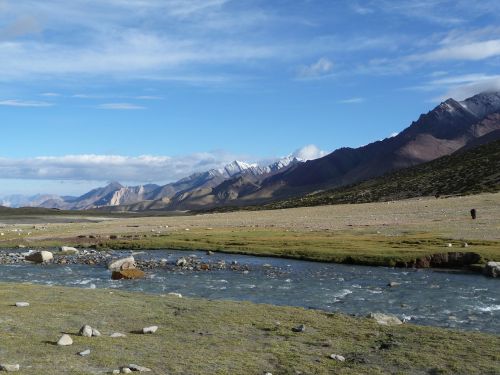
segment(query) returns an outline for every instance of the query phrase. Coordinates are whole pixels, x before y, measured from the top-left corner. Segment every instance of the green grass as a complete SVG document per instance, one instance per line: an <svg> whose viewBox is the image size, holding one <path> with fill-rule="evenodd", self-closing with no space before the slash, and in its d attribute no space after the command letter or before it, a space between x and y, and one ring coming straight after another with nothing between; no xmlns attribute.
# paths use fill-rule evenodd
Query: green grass
<svg viewBox="0 0 500 375"><path fill-rule="evenodd" d="M267 371L276 375L287 374L498 374L500 370L500 336L410 325L383 327L369 320L311 310L236 302L183 299L167 296L155 296L118 291L63 288L0 283L0 363L20 363L23 374L90 374L105 373L129 363L135 363L152 368L155 374L262 374ZM104 333L101 338L82 338L74 335L83 324L89 324ZM72 334L75 344L69 347L58 347L53 344L63 332ZM130 332L152 324L161 326L156 335L141 335ZM327 357L333 353L345 356L347 361L340 364ZM127 339L113 339L106 336L113 332L127 333ZM306 333L292 333L291 328L300 324L306 324ZM26 309L10 306L18 301L28 301L32 305ZM90 357L80 358L76 353L88 348L92 350Z"/></svg>

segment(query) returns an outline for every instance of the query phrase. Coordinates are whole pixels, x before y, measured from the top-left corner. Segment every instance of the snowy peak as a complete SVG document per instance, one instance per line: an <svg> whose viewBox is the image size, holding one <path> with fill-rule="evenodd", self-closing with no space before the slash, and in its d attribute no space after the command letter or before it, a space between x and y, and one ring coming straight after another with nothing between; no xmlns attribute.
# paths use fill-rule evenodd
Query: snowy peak
<svg viewBox="0 0 500 375"><path fill-rule="evenodd" d="M487 116L493 113L500 111L500 92L492 92L490 93L483 93L476 95L461 102L459 104L477 117L482 118Z"/></svg>
<svg viewBox="0 0 500 375"><path fill-rule="evenodd" d="M256 175L261 174L261 169L258 164L251 164L239 161L233 161L233 162L225 166L224 169L225 173L230 177L234 177L234 176L247 172L249 172Z"/></svg>
<svg viewBox="0 0 500 375"><path fill-rule="evenodd" d="M303 160L296 157L290 155L290 156L285 157L280 159L267 167L269 168L271 172L275 172L293 165L303 162Z"/></svg>

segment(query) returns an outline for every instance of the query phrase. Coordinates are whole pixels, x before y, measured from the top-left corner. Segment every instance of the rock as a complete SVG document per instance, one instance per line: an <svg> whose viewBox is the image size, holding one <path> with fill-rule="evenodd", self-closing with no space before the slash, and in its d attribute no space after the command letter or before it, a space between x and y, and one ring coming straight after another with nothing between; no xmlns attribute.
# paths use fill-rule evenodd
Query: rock
<svg viewBox="0 0 500 375"><path fill-rule="evenodd" d="M119 374L120 372L120 370L116 369L115 370L114 369L112 373L115 374Z"/></svg>
<svg viewBox="0 0 500 375"><path fill-rule="evenodd" d="M71 254L78 254L79 252L79 250L73 247L66 246L62 246L58 249L62 252L68 253Z"/></svg>
<svg viewBox="0 0 500 375"><path fill-rule="evenodd" d="M391 282L387 285L390 287L396 287L402 284L399 283L397 282Z"/></svg>
<svg viewBox="0 0 500 375"><path fill-rule="evenodd" d="M62 346L69 346L73 344L73 340L72 339L69 335L65 334L58 340L57 345Z"/></svg>
<svg viewBox="0 0 500 375"><path fill-rule="evenodd" d="M93 328L92 329L92 336L95 337L100 337L101 335L101 334L97 329Z"/></svg>
<svg viewBox="0 0 500 375"><path fill-rule="evenodd" d="M126 269L135 268L135 260L133 256L112 260L108 265L108 269L112 271L119 271L123 269Z"/></svg>
<svg viewBox="0 0 500 375"><path fill-rule="evenodd" d="M129 279L139 279L144 278L145 274L144 271L134 268L130 269L125 269L118 271L113 271L112 275L112 279L114 280Z"/></svg>
<svg viewBox="0 0 500 375"><path fill-rule="evenodd" d="M497 262L491 261L487 263L483 269L483 273L487 276L495 278L498 277L500 277L500 262Z"/></svg>
<svg viewBox="0 0 500 375"><path fill-rule="evenodd" d="M30 254L24 258L28 261L34 262L37 263L45 263L49 262L54 259L53 258L53 254L51 252L45 251L38 251Z"/></svg>
<svg viewBox="0 0 500 375"><path fill-rule="evenodd" d="M447 247L451 247L449 248L453 247L453 244L451 243L449 243L448 242Z"/></svg>
<svg viewBox="0 0 500 375"><path fill-rule="evenodd" d="M180 267L184 267L185 266L189 263L188 262L183 256L182 258L180 258L176 261L176 265Z"/></svg>
<svg viewBox="0 0 500 375"><path fill-rule="evenodd" d="M16 302L15 306L18 307L28 307L31 305L27 302Z"/></svg>
<svg viewBox="0 0 500 375"><path fill-rule="evenodd" d="M379 325L389 325L387 326L400 325L404 323L400 320L400 319L393 315L388 314L376 313L370 313L367 317L372 319L376 321Z"/></svg>
<svg viewBox="0 0 500 375"><path fill-rule="evenodd" d="M126 335L121 333L116 332L114 333L113 333L109 336L112 338L119 338L126 337Z"/></svg>
<svg viewBox="0 0 500 375"><path fill-rule="evenodd" d="M135 364L131 364L127 367L129 368L133 371L142 372L151 372L152 370L146 367L140 366Z"/></svg>
<svg viewBox="0 0 500 375"><path fill-rule="evenodd" d="M303 324L296 327L292 328L292 331L297 333L301 333L305 332L306 328Z"/></svg>
<svg viewBox="0 0 500 375"><path fill-rule="evenodd" d="M10 372L16 372L20 370L20 365L18 364L0 364L0 369L1 371Z"/></svg>
<svg viewBox="0 0 500 375"><path fill-rule="evenodd" d="M85 325L80 329L79 334L80 336L87 337L92 337L92 333L93 333L92 329L93 328L88 325Z"/></svg>
<svg viewBox="0 0 500 375"><path fill-rule="evenodd" d="M329 356L331 357L330 358L337 361L341 362L345 362L345 357L341 356L342 355L333 354Z"/></svg>
<svg viewBox="0 0 500 375"><path fill-rule="evenodd" d="M90 355L91 351L92 350L89 349L85 350L81 352L78 353L78 355L82 356L82 357Z"/></svg>
<svg viewBox="0 0 500 375"><path fill-rule="evenodd" d="M151 334L155 333L158 329L158 326L149 326L151 327L146 327L142 329L143 334Z"/></svg>
<svg viewBox="0 0 500 375"><path fill-rule="evenodd" d="M468 243L466 242L465 241L462 245L462 247L466 248L469 247Z"/></svg>
<svg viewBox="0 0 500 375"><path fill-rule="evenodd" d="M127 367L125 367L121 369L121 373L132 373L132 370L129 368Z"/></svg>
<svg viewBox="0 0 500 375"><path fill-rule="evenodd" d="M210 256L214 255L213 251L208 251L207 250L206 255Z"/></svg>

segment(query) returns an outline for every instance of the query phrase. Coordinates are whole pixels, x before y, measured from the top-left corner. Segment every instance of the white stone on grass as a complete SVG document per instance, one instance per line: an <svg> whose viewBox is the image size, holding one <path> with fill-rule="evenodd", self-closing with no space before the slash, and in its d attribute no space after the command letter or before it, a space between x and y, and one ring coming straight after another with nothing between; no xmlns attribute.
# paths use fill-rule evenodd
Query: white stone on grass
<svg viewBox="0 0 500 375"><path fill-rule="evenodd" d="M129 368L133 371L142 372L151 372L152 370L146 367L140 366L135 364L131 364L127 367Z"/></svg>
<svg viewBox="0 0 500 375"><path fill-rule="evenodd" d="M62 346L69 346L73 344L73 340L72 339L69 335L65 334L58 340L57 345Z"/></svg>
<svg viewBox="0 0 500 375"><path fill-rule="evenodd" d="M20 365L18 364L0 364L0 371L11 372L16 372L20 370Z"/></svg>
<svg viewBox="0 0 500 375"><path fill-rule="evenodd" d="M175 296L173 297L183 298L182 294L173 292L167 294L170 296Z"/></svg>
<svg viewBox="0 0 500 375"><path fill-rule="evenodd" d="M370 313L367 317L372 319L376 321L379 325L385 325L389 326L398 325L404 324L403 323L400 319L395 316L390 314L374 313Z"/></svg>
<svg viewBox="0 0 500 375"><path fill-rule="evenodd" d="M90 325L85 325L80 329L79 334L80 336L87 337L92 337L93 333L92 327L88 326Z"/></svg>
<svg viewBox="0 0 500 375"><path fill-rule="evenodd" d="M129 368L125 367L121 369L121 373L132 373L132 370Z"/></svg>
<svg viewBox="0 0 500 375"><path fill-rule="evenodd" d="M155 333L158 329L158 326L149 326L151 327L146 327L142 329L143 334L151 334Z"/></svg>
<svg viewBox="0 0 500 375"><path fill-rule="evenodd" d="M100 337L101 335L100 331L96 330L98 329L92 328L92 336L95 337Z"/></svg>
<svg viewBox="0 0 500 375"><path fill-rule="evenodd" d="M86 356L90 355L91 351L92 350L89 349L85 350L81 352L78 353L79 355L83 357Z"/></svg>
<svg viewBox="0 0 500 375"><path fill-rule="evenodd" d="M112 338L119 338L126 337L126 335L122 333L114 332L116 333L113 333L109 336Z"/></svg>
<svg viewBox="0 0 500 375"><path fill-rule="evenodd" d="M27 302L16 302L16 307L28 307L31 305Z"/></svg>
<svg viewBox="0 0 500 375"><path fill-rule="evenodd" d="M337 361L341 362L345 362L345 357L341 356L342 355L333 354L329 356L331 357L330 358Z"/></svg>

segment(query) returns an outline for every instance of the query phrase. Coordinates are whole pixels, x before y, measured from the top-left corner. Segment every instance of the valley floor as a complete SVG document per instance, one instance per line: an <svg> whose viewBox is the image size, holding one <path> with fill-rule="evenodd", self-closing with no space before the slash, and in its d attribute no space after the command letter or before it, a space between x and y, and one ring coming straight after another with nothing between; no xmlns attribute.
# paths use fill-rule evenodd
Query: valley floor
<svg viewBox="0 0 500 375"><path fill-rule="evenodd" d="M266 255L324 261L393 266L399 262L411 262L425 255L449 252L475 252L481 254L483 260L500 260L500 193L450 198L427 198L380 203L326 206L264 211L245 211L197 215L173 216L130 217L125 214L114 218L88 218L97 222L86 222L83 217L0 217L0 231L5 234L0 237L0 247L6 248L21 246L32 247L53 247L63 245L118 249L154 249L158 248L211 250L259 255ZM472 221L470 214L472 207L477 210L477 219Z"/></svg>
<svg viewBox="0 0 500 375"><path fill-rule="evenodd" d="M133 363L150 368L154 374L261 374L268 372L280 374L498 374L500 370L500 336L410 325L382 326L371 320L302 309L243 303L178 298L174 296L156 296L118 291L37 286L0 283L0 363L20 364L22 374L103 374ZM77 336L78 331L86 323L100 331L103 336L90 338ZM75 342L72 346L60 347L54 344L63 333L69 333ZM151 336L133 332L152 325L159 325L159 331ZM21 308L13 306L17 301L27 301L31 306ZM291 329L301 324L305 324L305 332L295 333ZM347 361L339 362L330 358L332 354L342 355ZM81 358L77 353L90 348L92 354ZM127 337L117 338L108 337L115 332L123 333Z"/></svg>

